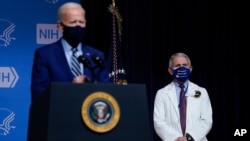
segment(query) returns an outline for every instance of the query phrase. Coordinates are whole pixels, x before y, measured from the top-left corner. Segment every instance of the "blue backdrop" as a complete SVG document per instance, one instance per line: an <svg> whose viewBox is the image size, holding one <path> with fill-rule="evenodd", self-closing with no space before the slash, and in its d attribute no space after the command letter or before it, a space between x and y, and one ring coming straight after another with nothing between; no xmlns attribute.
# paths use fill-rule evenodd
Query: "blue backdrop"
<svg viewBox="0 0 250 141"><path fill-rule="evenodd" d="M29 109L30 103L31 105L30 89L31 71L34 51L37 48L45 44L51 43L58 39L61 35L56 26L57 18L57 8L68 0L1 0L0 5L0 141L26 141L28 123ZM70 0L76 2L80 2L80 0Z"/></svg>

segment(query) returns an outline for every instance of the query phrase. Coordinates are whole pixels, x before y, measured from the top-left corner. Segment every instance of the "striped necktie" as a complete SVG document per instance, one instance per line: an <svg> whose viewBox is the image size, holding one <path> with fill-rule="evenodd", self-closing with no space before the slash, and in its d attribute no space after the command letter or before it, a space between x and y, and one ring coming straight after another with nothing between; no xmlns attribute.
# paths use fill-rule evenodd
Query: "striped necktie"
<svg viewBox="0 0 250 141"><path fill-rule="evenodd" d="M179 106L180 112L180 118L181 126L183 134L184 135L185 135L186 123L186 108L187 104L184 88L184 84L180 84L179 87L181 88L180 95L180 102Z"/></svg>
<svg viewBox="0 0 250 141"><path fill-rule="evenodd" d="M71 70L74 76L78 76L81 75L81 69L80 64L77 57L77 50L78 52L77 48L72 48L71 64Z"/></svg>

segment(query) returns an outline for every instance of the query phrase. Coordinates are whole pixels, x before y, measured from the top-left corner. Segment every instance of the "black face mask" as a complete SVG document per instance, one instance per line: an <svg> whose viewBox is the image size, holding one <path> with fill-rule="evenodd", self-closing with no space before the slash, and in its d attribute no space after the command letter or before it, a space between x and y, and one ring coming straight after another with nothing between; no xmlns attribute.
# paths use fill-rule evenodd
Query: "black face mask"
<svg viewBox="0 0 250 141"><path fill-rule="evenodd" d="M73 46L71 47L77 47L78 44L83 41L83 39L85 36L85 27L77 26L71 27L64 25L63 24L64 29L63 34L64 39L71 45Z"/></svg>

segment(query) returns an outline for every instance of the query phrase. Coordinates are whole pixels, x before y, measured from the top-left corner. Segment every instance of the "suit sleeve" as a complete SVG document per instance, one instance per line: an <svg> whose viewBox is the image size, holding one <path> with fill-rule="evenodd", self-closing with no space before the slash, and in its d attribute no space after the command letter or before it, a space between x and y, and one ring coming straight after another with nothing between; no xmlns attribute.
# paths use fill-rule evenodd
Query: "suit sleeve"
<svg viewBox="0 0 250 141"><path fill-rule="evenodd" d="M45 91L45 90L49 85L50 80L49 75L48 68L46 62L46 60L39 50L36 50L34 56L33 64L32 68L31 85L31 97L33 102L41 93Z"/></svg>

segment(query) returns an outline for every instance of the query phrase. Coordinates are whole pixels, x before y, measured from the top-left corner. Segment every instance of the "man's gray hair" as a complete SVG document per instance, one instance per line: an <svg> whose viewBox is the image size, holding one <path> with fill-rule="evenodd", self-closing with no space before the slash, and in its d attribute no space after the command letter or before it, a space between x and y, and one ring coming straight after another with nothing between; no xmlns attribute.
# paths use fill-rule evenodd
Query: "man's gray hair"
<svg viewBox="0 0 250 141"><path fill-rule="evenodd" d="M188 55L184 53L180 52L174 54L170 57L169 62L169 68L172 68L173 66L173 59L178 56L183 57L185 57L188 61L189 64L187 64L191 66L191 61Z"/></svg>
<svg viewBox="0 0 250 141"><path fill-rule="evenodd" d="M68 2L59 7L58 12L58 16L57 14L58 21L63 21L64 20L65 12L64 14L65 10L65 9L74 8L81 8L85 14L85 11L83 7L78 3L74 2Z"/></svg>

